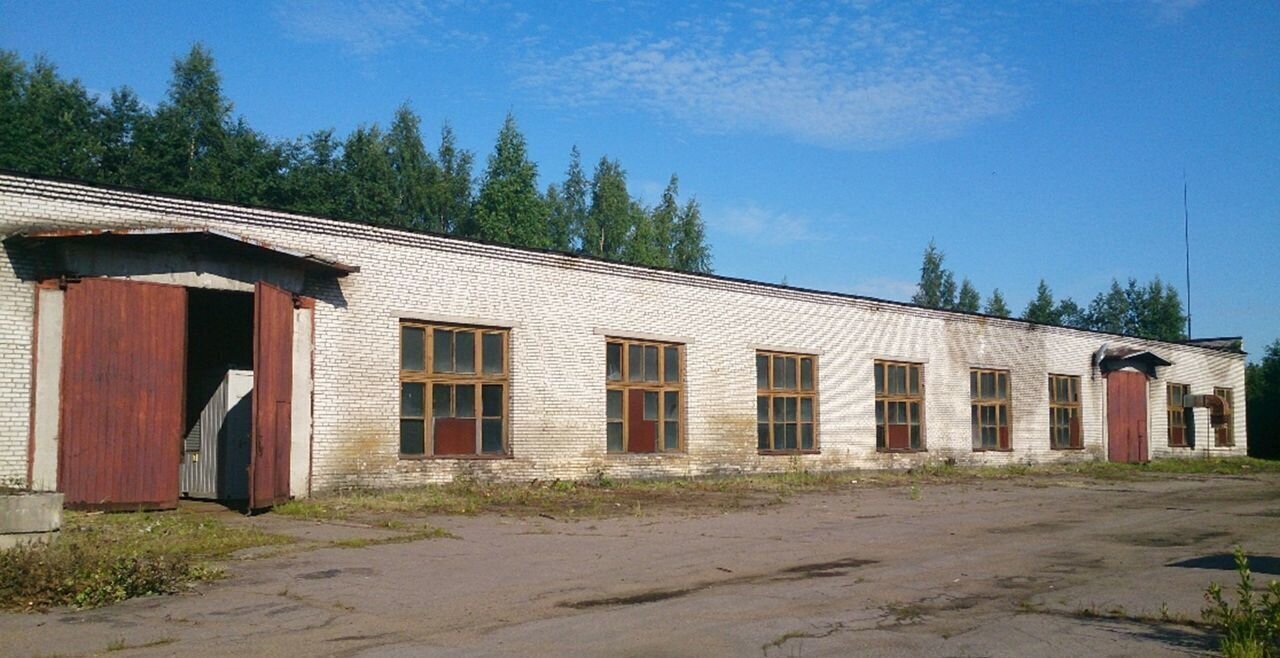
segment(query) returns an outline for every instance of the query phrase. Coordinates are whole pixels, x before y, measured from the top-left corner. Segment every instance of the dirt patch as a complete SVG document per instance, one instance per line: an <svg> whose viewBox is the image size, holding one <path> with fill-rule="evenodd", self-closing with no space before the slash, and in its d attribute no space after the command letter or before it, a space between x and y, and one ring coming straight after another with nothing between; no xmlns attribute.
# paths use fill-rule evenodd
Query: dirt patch
<svg viewBox="0 0 1280 658"><path fill-rule="evenodd" d="M1211 530L1207 531L1173 531L1115 536L1112 541L1131 545L1154 548L1166 548L1192 546L1205 542L1230 536L1230 533L1224 531Z"/></svg>

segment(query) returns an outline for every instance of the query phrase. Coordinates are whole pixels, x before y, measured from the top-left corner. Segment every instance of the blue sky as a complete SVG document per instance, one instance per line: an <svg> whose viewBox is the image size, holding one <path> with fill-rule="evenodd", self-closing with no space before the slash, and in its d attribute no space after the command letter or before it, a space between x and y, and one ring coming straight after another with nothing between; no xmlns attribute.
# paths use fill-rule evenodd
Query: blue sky
<svg viewBox="0 0 1280 658"><path fill-rule="evenodd" d="M1117 2L972 3L428 2L41 3L0 1L0 46L29 57L42 52L94 92L129 84L149 103L163 99L172 61L198 40L212 48L237 113L275 138L387 120L397 105L409 100L432 133L447 119L482 166L506 111L516 113L545 183L562 178L571 146L578 145L589 165L604 154L622 160L633 192L653 201L673 171L704 208L718 274L898 299L911 295L923 248L932 237L947 254L947 264L986 294L998 286L1019 313L1043 276L1059 295L1086 302L1114 278L1161 276L1183 288L1183 171L1190 188L1193 329L1197 336L1242 335L1254 357L1280 333L1280 8L1273 2L1172 0Z"/></svg>

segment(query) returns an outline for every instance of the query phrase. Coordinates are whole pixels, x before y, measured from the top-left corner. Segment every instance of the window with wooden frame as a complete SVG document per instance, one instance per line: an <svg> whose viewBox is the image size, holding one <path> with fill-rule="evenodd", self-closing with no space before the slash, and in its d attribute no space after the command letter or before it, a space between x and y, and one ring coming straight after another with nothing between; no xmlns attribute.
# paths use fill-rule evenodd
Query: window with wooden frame
<svg viewBox="0 0 1280 658"><path fill-rule="evenodd" d="M1168 444L1172 447L1187 447L1187 439L1186 410L1184 404L1184 399L1189 393L1189 386L1184 384L1169 383L1167 387Z"/></svg>
<svg viewBox="0 0 1280 658"><path fill-rule="evenodd" d="M1049 375L1049 403L1051 448L1057 450L1082 449L1080 386L1080 376Z"/></svg>
<svg viewBox="0 0 1280 658"><path fill-rule="evenodd" d="M1234 440L1234 409L1233 392L1231 388L1215 387L1213 393L1224 400L1232 411L1232 414L1228 416L1226 424L1218 427L1214 427L1215 437L1215 447L1230 447L1235 445Z"/></svg>
<svg viewBox="0 0 1280 658"><path fill-rule="evenodd" d="M608 453L637 453L678 452L684 450L683 431L683 346L677 344L623 339L609 339L606 344L607 446Z"/></svg>
<svg viewBox="0 0 1280 658"><path fill-rule="evenodd" d="M898 451L918 451L924 449L923 443L922 418L924 391L921 365L914 363L882 361L876 360L874 366L876 435L877 450Z"/></svg>
<svg viewBox="0 0 1280 658"><path fill-rule="evenodd" d="M1009 410L1009 374L1007 370L971 369L970 373L972 438L974 451L995 450L1012 450L1011 444Z"/></svg>
<svg viewBox="0 0 1280 658"><path fill-rule="evenodd" d="M817 436L817 372L816 357L808 355L758 351L756 355L757 387L757 424L758 450L763 454L782 454L818 451Z"/></svg>
<svg viewBox="0 0 1280 658"><path fill-rule="evenodd" d="M507 455L507 433L509 374L508 354L509 331L505 329L431 324L403 321L401 325L401 356L400 453L402 457L461 457L474 456L499 457Z"/></svg>

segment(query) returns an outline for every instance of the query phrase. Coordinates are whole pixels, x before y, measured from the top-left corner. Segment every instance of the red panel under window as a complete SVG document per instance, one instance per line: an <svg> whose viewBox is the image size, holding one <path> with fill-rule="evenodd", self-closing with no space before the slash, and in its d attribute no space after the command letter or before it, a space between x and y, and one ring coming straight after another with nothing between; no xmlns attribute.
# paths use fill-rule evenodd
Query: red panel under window
<svg viewBox="0 0 1280 658"><path fill-rule="evenodd" d="M891 450L906 450L910 448L910 429L908 425L902 424L888 424L888 439L887 448Z"/></svg>
<svg viewBox="0 0 1280 658"><path fill-rule="evenodd" d="M1076 448L1082 447L1082 433L1079 415L1072 415L1069 422L1070 440L1069 447Z"/></svg>
<svg viewBox="0 0 1280 658"><path fill-rule="evenodd" d="M1010 442L1009 429L1006 425L998 428L998 441L999 449L1004 450L1010 449Z"/></svg>
<svg viewBox="0 0 1280 658"><path fill-rule="evenodd" d="M434 455L463 455L476 453L476 443L475 439L476 423L475 419L448 418L437 418L434 424Z"/></svg>
<svg viewBox="0 0 1280 658"><path fill-rule="evenodd" d="M1185 433L1184 428L1178 427L1170 427L1170 446L1185 446Z"/></svg>
<svg viewBox="0 0 1280 658"><path fill-rule="evenodd" d="M650 453L656 451L657 428L657 421L649 420L644 420L644 399L645 391L639 390L629 390L628 395L628 436L627 451L635 453Z"/></svg>

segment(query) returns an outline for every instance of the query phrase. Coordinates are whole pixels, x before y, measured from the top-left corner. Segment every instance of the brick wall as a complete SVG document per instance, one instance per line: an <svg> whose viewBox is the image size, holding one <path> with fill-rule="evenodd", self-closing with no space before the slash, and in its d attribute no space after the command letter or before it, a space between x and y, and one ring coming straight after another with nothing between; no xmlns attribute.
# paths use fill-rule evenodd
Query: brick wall
<svg viewBox="0 0 1280 658"><path fill-rule="evenodd" d="M1236 448L1210 450L1218 454L1244 454L1244 357L1199 347L1140 340L742 282L657 271L266 211L0 175L0 234L38 227L206 226L361 267L361 272L339 280L309 280L306 293L316 297L313 486L318 489L357 484L377 486L442 481L464 474L511 479L651 476L786 470L799 464L816 469L894 466L926 459L952 458L962 462L1003 463L1097 458L1105 455L1105 381L1091 369L1091 356L1102 345L1148 349L1173 362L1150 387L1150 454L1162 457L1192 452L1167 448L1164 383L1190 383L1192 393L1211 393L1215 385L1233 388L1237 407ZM398 459L398 329L400 317L449 318L511 327L511 459L488 461ZM608 335L669 337L686 343L686 453L675 455L606 455L604 345ZM772 349L818 354L821 455L761 456L756 453L754 350ZM14 276L15 255L9 250L0 270L0 480L25 477L30 379L32 290ZM875 451L872 361L880 358L924 363L926 454L894 455ZM1012 452L975 453L971 448L967 371L976 365L1011 371ZM1047 373L1081 376L1085 451L1052 451L1048 439ZM1197 413L1197 456L1212 442L1207 413Z"/></svg>

